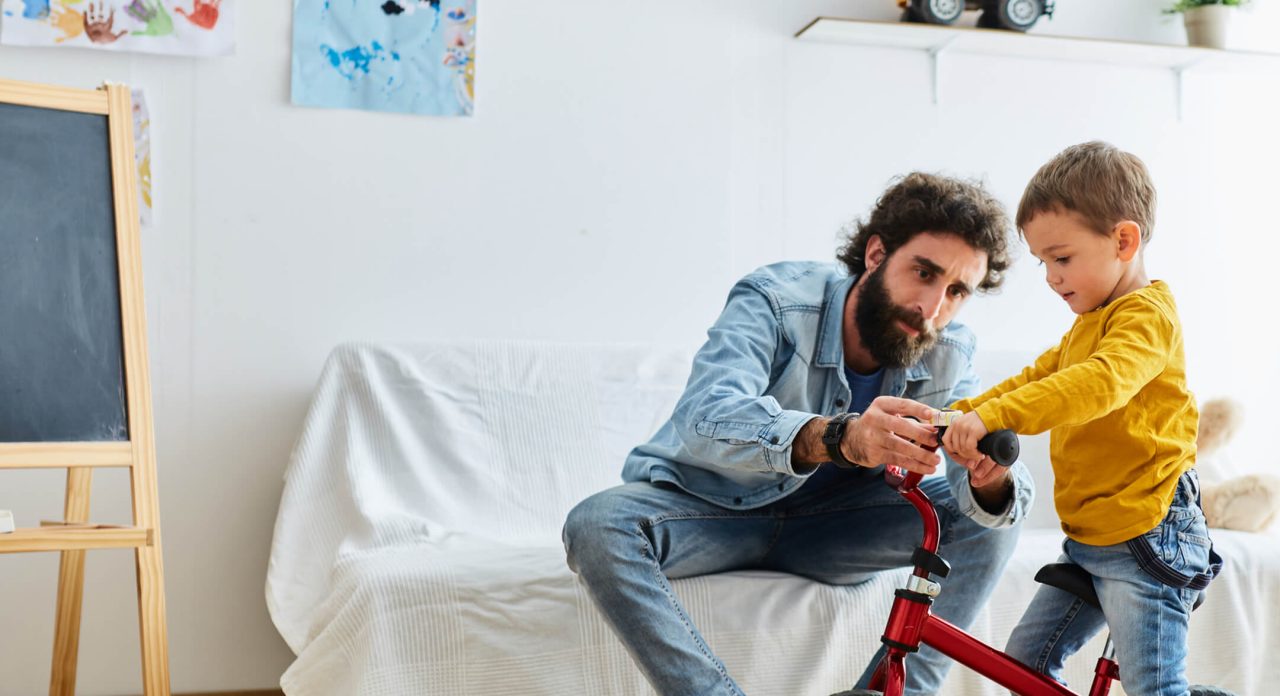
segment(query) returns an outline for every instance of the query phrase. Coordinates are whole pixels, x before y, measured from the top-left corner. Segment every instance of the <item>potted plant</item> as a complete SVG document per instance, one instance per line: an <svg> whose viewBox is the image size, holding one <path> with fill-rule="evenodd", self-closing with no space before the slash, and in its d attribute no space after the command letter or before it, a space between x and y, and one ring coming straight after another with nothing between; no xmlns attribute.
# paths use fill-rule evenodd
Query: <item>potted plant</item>
<svg viewBox="0 0 1280 696"><path fill-rule="evenodd" d="M1164 11L1169 14L1179 13L1183 14L1189 45L1220 49L1227 48L1227 30L1231 15L1239 7L1250 0L1178 0Z"/></svg>

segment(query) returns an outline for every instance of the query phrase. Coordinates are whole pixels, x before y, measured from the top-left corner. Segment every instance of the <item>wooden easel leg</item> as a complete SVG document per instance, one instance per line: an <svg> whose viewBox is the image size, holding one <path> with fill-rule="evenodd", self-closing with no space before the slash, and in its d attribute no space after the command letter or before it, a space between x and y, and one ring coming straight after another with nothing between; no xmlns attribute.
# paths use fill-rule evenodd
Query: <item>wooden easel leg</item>
<svg viewBox="0 0 1280 696"><path fill-rule="evenodd" d="M168 665L166 615L160 550L157 539L155 545L139 547L136 551L142 656L143 686L144 696L170 696L170 686Z"/></svg>
<svg viewBox="0 0 1280 696"><path fill-rule="evenodd" d="M53 659L49 696L74 696L75 691L84 579L85 550L61 552L60 569L56 615ZM68 523L87 523L89 516L92 467L74 467L68 468L64 515L64 521Z"/></svg>

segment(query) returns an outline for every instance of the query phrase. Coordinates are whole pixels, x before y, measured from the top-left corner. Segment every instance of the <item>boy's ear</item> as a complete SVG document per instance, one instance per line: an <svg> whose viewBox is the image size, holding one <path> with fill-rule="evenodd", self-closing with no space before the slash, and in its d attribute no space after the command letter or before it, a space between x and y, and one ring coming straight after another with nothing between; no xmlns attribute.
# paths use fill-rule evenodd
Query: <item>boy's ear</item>
<svg viewBox="0 0 1280 696"><path fill-rule="evenodd" d="M885 260L885 246L882 239L877 235L872 235L868 240L865 248L864 257L864 263L867 273L873 272Z"/></svg>
<svg viewBox="0 0 1280 696"><path fill-rule="evenodd" d="M1141 248L1142 243L1141 234L1141 229L1137 223L1128 219L1117 224L1113 230L1116 237L1117 251L1119 259L1124 262L1130 262L1136 257Z"/></svg>

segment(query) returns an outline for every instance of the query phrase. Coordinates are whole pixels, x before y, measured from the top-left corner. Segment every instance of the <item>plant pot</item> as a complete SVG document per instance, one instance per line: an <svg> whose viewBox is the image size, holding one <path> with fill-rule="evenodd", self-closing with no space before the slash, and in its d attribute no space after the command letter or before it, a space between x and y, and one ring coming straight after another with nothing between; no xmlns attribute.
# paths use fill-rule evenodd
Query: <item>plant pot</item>
<svg viewBox="0 0 1280 696"><path fill-rule="evenodd" d="M1235 8L1220 4L1199 6L1184 12L1184 21L1189 45L1203 47L1219 49L1225 49L1227 45L1228 26Z"/></svg>

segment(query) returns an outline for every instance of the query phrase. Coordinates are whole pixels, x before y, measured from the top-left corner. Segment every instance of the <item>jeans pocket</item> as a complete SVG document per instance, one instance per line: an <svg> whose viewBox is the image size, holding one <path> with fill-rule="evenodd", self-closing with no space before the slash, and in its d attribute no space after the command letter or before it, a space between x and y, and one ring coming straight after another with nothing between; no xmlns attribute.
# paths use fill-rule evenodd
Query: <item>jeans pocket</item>
<svg viewBox="0 0 1280 696"><path fill-rule="evenodd" d="M1164 584L1174 587L1185 587L1195 576L1209 571L1211 543L1203 515L1194 503L1190 506L1175 505L1171 507L1164 520L1153 530L1127 542L1143 570Z"/></svg>

